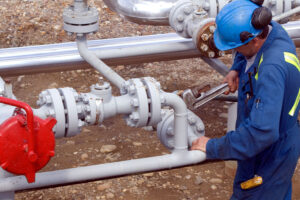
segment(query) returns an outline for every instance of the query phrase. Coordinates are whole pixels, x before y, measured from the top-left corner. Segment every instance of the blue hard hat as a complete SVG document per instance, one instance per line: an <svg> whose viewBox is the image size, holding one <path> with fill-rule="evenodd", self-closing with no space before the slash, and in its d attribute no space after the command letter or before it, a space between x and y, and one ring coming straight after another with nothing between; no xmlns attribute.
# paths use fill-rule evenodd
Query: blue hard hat
<svg viewBox="0 0 300 200"><path fill-rule="evenodd" d="M261 7L254 3L249 0L235 0L223 7L223 8L218 14L216 19L216 23L217 27L214 33L214 40L216 47L220 50L226 50L233 49L247 43L257 36L262 30L255 29L251 23L252 15L255 9ZM253 35L251 37L245 41L241 41L240 34L245 31Z"/></svg>

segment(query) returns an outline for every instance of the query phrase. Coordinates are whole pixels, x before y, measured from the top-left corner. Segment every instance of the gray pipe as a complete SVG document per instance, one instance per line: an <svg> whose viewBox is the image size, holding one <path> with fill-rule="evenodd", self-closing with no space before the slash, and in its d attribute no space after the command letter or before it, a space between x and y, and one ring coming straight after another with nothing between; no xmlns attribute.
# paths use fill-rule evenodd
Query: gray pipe
<svg viewBox="0 0 300 200"><path fill-rule="evenodd" d="M103 0L108 7L113 11L117 12L120 16L128 20L139 24L158 25L169 25L169 15L170 11L175 4L179 0Z"/></svg>
<svg viewBox="0 0 300 200"><path fill-rule="evenodd" d="M145 36L120 38L100 40L88 41L90 51L95 52L99 58L109 65L118 65L131 64L169 60L176 60L197 57L201 56L199 52L196 48L192 40L183 38L173 33L164 34ZM60 43L47 45L0 49L0 76L13 76L25 74L40 73L44 73L56 71L80 69L88 67L79 54L75 43ZM300 47L300 21L294 21L283 25L283 26L295 43L296 47ZM218 67L218 63L214 63Z"/></svg>
<svg viewBox="0 0 300 200"><path fill-rule="evenodd" d="M103 119L107 119L111 117L115 116L118 114L130 114L132 111L130 102L131 98L130 99L129 95L124 95L122 96L112 97L111 101L104 103L103 108Z"/></svg>
<svg viewBox="0 0 300 200"><path fill-rule="evenodd" d="M299 6L295 8L294 8L279 15L273 17L273 19L274 21L278 21L290 16L295 14L299 12L300 12L300 6Z"/></svg>
<svg viewBox="0 0 300 200"><path fill-rule="evenodd" d="M176 94L170 93L164 93L163 96L165 99L165 105L171 106L174 110L174 149L177 150L186 150L188 147L188 139L187 134L188 130L187 119L187 107L183 100Z"/></svg>
<svg viewBox="0 0 300 200"><path fill-rule="evenodd" d="M167 169L189 165L196 164L205 160L206 158L206 154L200 151L182 151L171 154L153 157L118 162L75 168L48 172L36 173L36 180L34 183L28 184L24 176L18 176L0 179L0 193L2 192L15 191L29 189L45 187L72 183L95 180L105 178L119 176L131 174L140 173L158 170Z"/></svg>
<svg viewBox="0 0 300 200"><path fill-rule="evenodd" d="M123 82L125 82L125 80L115 72L97 57L94 53L89 51L87 45L86 36L85 34L82 36L77 36L77 44L78 50L82 58L83 58L93 67L97 70L108 80L120 89L122 85Z"/></svg>
<svg viewBox="0 0 300 200"><path fill-rule="evenodd" d="M88 41L89 50L98 54L96 55L108 65L115 65L134 64L148 62L183 59L188 58L199 57L200 53L195 47L191 39L185 39L174 33L167 34L164 34L145 36L109 39ZM73 43L65 43L45 45L13 48L0 49L0 76L12 76L26 74L52 72L56 71L80 69L89 67L79 54L76 43L72 42Z"/></svg>

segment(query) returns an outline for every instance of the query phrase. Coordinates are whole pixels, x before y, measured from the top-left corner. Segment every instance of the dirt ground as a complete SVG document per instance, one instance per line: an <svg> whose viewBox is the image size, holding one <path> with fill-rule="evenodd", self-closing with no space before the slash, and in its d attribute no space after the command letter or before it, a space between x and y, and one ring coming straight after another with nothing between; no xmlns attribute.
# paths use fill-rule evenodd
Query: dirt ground
<svg viewBox="0 0 300 200"><path fill-rule="evenodd" d="M133 200L137 199L150 200L206 200L229 199L232 191L233 175L229 176L224 172L225 164L223 160L175 169L121 177L71 185L38 190L16 192L16 199L28 199L33 200L37 199L58 200L68 199L73 200L118 199ZM154 130L127 127L121 115L105 121L101 126L85 127L80 135L70 138L56 139L56 155L42 171L46 171L133 159L168 154L168 151L159 141ZM14 47L74 41L74 37L68 37L62 29L62 9L73 1L69 0L62 1L56 0L0 0L0 48ZM194 85L207 85L215 86L222 82L222 77L200 59L190 59L184 60L148 63L136 65L126 65L112 66L123 78L127 79L136 77L151 76L159 81L165 91L172 91L180 89L185 89ZM101 75L91 68L73 71L31 75L12 77L14 92L18 99L26 102L35 108L39 92L48 88L72 87L79 92L88 92L90 84L95 84ZM99 39L123 37L173 32L169 27L141 26L125 21L114 13L110 12L101 0L90 0L89 4L96 6L100 13L100 25L98 33L88 39ZM227 110L229 104L225 102L212 101L195 112L205 122L206 135L210 137L220 137L226 133ZM300 200L300 162L293 177L293 200ZM110 152L103 153L100 148L105 145L113 145L117 148ZM226 64L230 64L230 55L223 59ZM114 88L114 94L118 96L118 91Z"/></svg>

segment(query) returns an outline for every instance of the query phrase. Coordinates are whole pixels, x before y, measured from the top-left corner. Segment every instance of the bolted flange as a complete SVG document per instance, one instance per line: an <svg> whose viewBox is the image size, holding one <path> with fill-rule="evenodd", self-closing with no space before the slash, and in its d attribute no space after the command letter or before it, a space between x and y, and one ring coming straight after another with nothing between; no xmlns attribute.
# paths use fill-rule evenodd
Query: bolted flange
<svg viewBox="0 0 300 200"><path fill-rule="evenodd" d="M83 2L74 2L74 5L70 6L69 7L64 9L63 15L64 25L64 29L67 33L71 34L73 33L80 34L84 34L93 33L98 31L99 20L99 16L98 12L96 8L89 7Z"/></svg>

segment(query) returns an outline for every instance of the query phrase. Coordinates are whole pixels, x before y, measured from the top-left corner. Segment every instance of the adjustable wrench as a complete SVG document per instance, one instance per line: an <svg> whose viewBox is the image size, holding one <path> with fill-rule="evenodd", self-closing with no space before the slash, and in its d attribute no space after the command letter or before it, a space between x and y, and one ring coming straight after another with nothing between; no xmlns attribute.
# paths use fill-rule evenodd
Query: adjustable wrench
<svg viewBox="0 0 300 200"><path fill-rule="evenodd" d="M226 83L220 85L205 92L201 92L201 90L194 91L196 90L190 89L184 90L181 94L182 97L184 101L189 109L194 110L198 108L204 104L217 97L222 94L226 91L228 90L228 84Z"/></svg>

